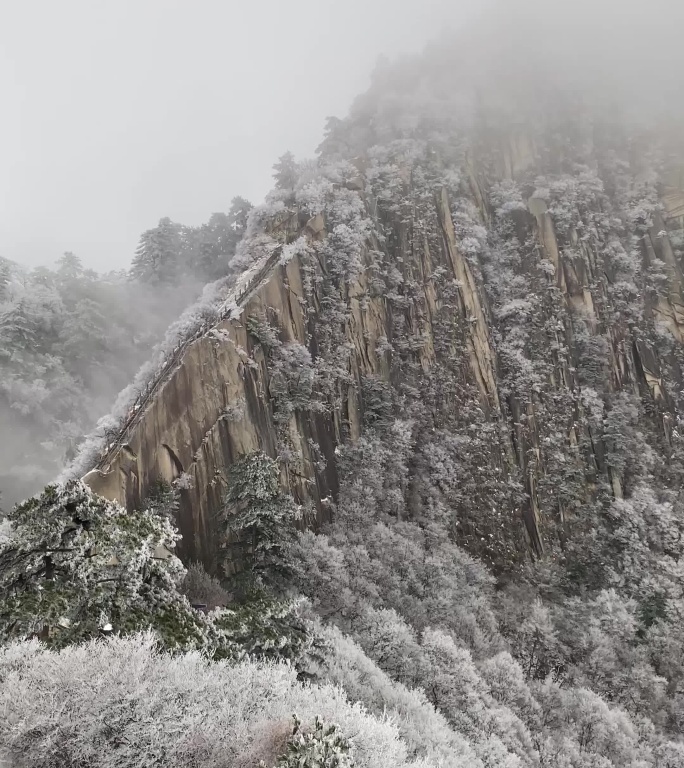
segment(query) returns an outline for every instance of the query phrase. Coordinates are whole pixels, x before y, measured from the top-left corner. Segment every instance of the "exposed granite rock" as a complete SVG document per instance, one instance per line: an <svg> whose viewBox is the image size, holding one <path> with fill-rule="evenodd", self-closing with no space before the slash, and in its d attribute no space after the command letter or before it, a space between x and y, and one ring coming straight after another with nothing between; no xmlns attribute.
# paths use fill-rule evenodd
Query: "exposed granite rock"
<svg viewBox="0 0 684 768"><path fill-rule="evenodd" d="M364 430L362 379L369 376L389 381L393 375L385 346L392 337L393 316L386 297L373 292L368 269L362 269L340 292L347 308L344 332L350 353L347 379L340 383L339 396L322 411L296 411L285 425L276 422L269 386L269 365L263 350L248 330L250 318L261 318L278 328L282 342L303 344L316 356L321 297L315 288L307 300L307 287L327 271L324 261L293 256L286 264L275 263L240 302L239 313L192 342L105 463L84 478L95 491L132 508L140 504L160 477L171 483L183 474L190 479L183 484L178 525L183 536L182 555L187 559L202 559L211 570L227 573L240 566L234 553L219 552L216 517L226 490L226 470L238 455L259 449L275 457L284 438L296 459L282 462L282 483L301 504L313 504L319 524L329 516L328 500L337 494L336 446L346 439L357 440ZM437 230L409 249L404 229L397 223L395 237L402 256L402 269L418 283L421 298L406 311L414 337L422 340L414 352L424 373L441 363L435 347L434 322L443 305L433 277L436 267L447 267L456 282L470 375L479 392L482 408L508 437L502 461L522 478L528 502L520 512L532 552L544 553L544 511L537 488L544 476L546 459L538 422L539 393L510 393L502 398L496 347L486 291L459 246L447 187L434 194L433 215ZM547 274L566 311L582 318L590 335L605 339L613 391L628 390L652 398L664 440L672 429L673 407L657 351L623 325L609 321L607 283L589 241L571 227L561 243L547 199L530 197L517 222L521 234L536 241L540 258L548 262ZM667 289L652 300L644 296L644 308L680 342L684 339L684 275L667 234L668 222L684 216L684 191L670 183L663 191L662 208L641 240L645 262L662 261L667 269ZM567 446L576 453L579 445L591 444L587 473L605 473L615 498L622 498L624 478L606 462L601 441L595 439L584 413L572 355L558 352L550 376L550 390L575 393L574 419L566 425ZM325 242L327 222L322 212L308 219L299 211L286 210L271 222L271 230L288 232L288 243L302 233L310 242ZM503 144L501 178L512 179L535 164L534 141L519 134ZM472 156L465 155L465 174L473 203L485 228L491 221L487 189ZM362 174L343 186L362 200L370 219L379 202L368 195ZM572 351L576 345L570 322L555 326L554 347ZM370 239L363 259L370 265L369 252L382 246ZM410 171L399 169L401 183L410 188ZM562 524L568 511L560 509Z"/></svg>

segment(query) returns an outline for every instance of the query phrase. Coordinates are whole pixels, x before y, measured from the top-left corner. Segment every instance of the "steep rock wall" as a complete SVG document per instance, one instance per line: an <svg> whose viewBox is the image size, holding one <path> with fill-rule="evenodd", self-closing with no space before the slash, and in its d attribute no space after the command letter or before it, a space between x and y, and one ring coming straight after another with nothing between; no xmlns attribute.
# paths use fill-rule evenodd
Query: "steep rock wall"
<svg viewBox="0 0 684 768"><path fill-rule="evenodd" d="M288 341L306 342L305 319L296 297L301 293L300 263L296 257L286 265L277 265L246 301L238 318L222 321L212 331L192 343L123 440L106 465L89 473L84 479L98 493L132 508L140 505L160 479L170 483L185 474L189 480L180 492L181 504L178 523L183 539L182 552L188 559L200 559L215 567L217 534L216 518L226 486L226 470L237 456L257 450L276 455L276 429L268 393L268 378L263 351L254 347L254 340L247 331L247 317L267 315L276 316L282 335ZM330 471L315 472L310 443L312 439L328 453L333 449L329 424L297 417L287 426L300 455L303 471L300 475L283 470L283 483L301 502L312 498L322 511L321 503L335 488L334 463L330 462Z"/></svg>
<svg viewBox="0 0 684 768"><path fill-rule="evenodd" d="M392 319L385 296L370 289L369 252L379 244L370 239L361 258L365 264L347 285L334 287L346 309L343 333L349 351L347 374L339 383L338 396L330 398L321 412L295 412L284 427L274 418L273 399L269 394L270 374L264 349L249 331L250 322L257 319L276 327L282 344L298 343L309 348L316 360L322 295L310 286L325 278L328 268L324 259L295 256L285 264L276 263L241 302L240 310L185 347L178 363L155 385L154 395L100 463L83 479L98 493L132 508L139 506L161 480L171 484L182 476L178 525L183 538L181 553L185 559L202 559L210 568L227 573L239 566L237 550L221 553L217 546L226 538L217 521L227 486L227 469L238 456L258 449L277 457L285 428L287 445L296 458L282 463L282 483L300 503L314 506L318 522L325 520L337 490L335 447L346 440L359 438L363 431L362 379L369 376L389 382L391 352L377 347L392 337ZM441 227L441 245L437 252L426 242L417 267L421 273L422 295L420 316L411 318L422 340L416 351L425 372L436 364L431 317L439 303L431 276L438 263L449 267L459 285L459 309L466 324L469 368L481 395L483 407L495 414L499 412L495 365L482 298L469 265L458 249L446 188L436 194L432 207ZM325 219L320 213L301 230L310 242L325 240ZM282 222L275 221L271 229L282 228ZM289 242L300 233L289 231Z"/></svg>
<svg viewBox="0 0 684 768"><path fill-rule="evenodd" d="M160 478L170 483L181 476L179 521L184 559L202 559L210 569L226 574L240 567L238 546L226 539L219 518L231 463L242 454L258 449L281 459L282 483L300 503L309 507L311 525L326 521L338 489L336 448L360 438L369 424L367 387L383 381L395 392L395 407L406 400L402 387L423 403L421 431L414 433L416 451L431 444L431 434L448 427L475 436L473 423L458 424L460 406L448 400L461 386L472 389L488 436L479 472L499 474L512 492L500 491L497 501L472 497L466 504L475 518L482 507L506 504L509 520L521 519L530 551L540 556L576 524L579 507L600 494L604 477L613 498L623 498L626 470L613 459L592 386L588 385L581 358L583 348L601 349L604 393L631 392L651 414L657 441L668 447L678 407L672 390L680 379L677 350L683 337L682 269L667 232L679 222L684 192L672 185L661 188L662 203L640 229L618 235L592 210L567 219L557 196L534 192L506 218L493 210L490 198L492 182L472 155L465 155L463 186L421 181L420 162L399 156L389 182L366 174L328 188L329 206L314 211L302 204L273 218L269 226L276 239L306 243L293 257L272 264L240 297L238 311L186 346L177 364L158 383L155 394L101 463L84 478L95 491L133 508L141 504ZM317 407L299 406L285 420L276 409L269 352L249 328L256 320L277 330L280 344L307 347L317 373ZM643 262L642 280L648 280L650 265L664 264L665 278L660 285L641 284L636 321L618 307L611 249L631 236ZM465 221L490 233L491 253L515 243L520 253L514 281L524 278L518 299L505 303L484 255L469 254ZM498 177L511 184L534 173L534 140L518 136L504 145ZM354 260L349 254L350 223L339 218L339 208L353 210L366 228ZM567 495L556 487L559 470L580 488ZM663 329L670 340L661 344L647 327ZM508 316L526 306L522 320L509 325Z"/></svg>

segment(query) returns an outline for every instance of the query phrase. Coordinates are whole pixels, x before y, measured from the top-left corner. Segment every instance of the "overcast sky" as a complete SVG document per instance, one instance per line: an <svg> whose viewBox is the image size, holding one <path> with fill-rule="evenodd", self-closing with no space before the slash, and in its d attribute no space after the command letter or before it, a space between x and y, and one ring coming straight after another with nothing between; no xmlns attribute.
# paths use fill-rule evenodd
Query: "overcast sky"
<svg viewBox="0 0 684 768"><path fill-rule="evenodd" d="M479 0L139 0L7 0L0 7L0 255L31 265L52 263L63 251L74 250L88 266L103 270L127 266L141 232L165 216L186 224L200 224L214 211L225 211L237 193L259 202L271 186L271 164L288 148L299 157L312 155L321 138L325 116L344 115L355 95L367 87L377 57L419 49L448 26L458 25L482 4Z"/></svg>

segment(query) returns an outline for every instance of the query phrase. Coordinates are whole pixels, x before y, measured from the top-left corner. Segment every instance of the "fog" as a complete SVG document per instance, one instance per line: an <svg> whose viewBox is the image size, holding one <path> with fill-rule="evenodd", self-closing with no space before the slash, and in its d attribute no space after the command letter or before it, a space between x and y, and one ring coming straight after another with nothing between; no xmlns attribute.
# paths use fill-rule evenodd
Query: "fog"
<svg viewBox="0 0 684 768"><path fill-rule="evenodd" d="M680 110L678 100L683 94L682 70L684 59L681 43L681 30L684 23L684 5L678 0L571 0L514 0L499 3L496 12L482 17L478 31L469 37L477 40L483 55L497 62L493 72L500 77L505 72L545 81L558 91L571 90L607 100L633 101L635 107L656 107L661 110ZM519 69L517 65L527 65L528 69Z"/></svg>
<svg viewBox="0 0 684 768"><path fill-rule="evenodd" d="M620 73L619 86L645 97L654 88L673 105L682 95L680 44L677 39L684 17L679 0L578 0L508 0L498 3L494 14L480 13L492 5L486 0L263 0L254 4L206 0L190 5L179 0L154 0L95 3L86 0L38 1L5 4L0 14L0 91L4 100L0 128L0 255L30 265L53 262L64 250L75 251L87 265L101 270L128 266L140 233L165 216L192 226L205 221L213 211L225 211L232 197L239 194L258 203L271 186L271 163L288 148L299 157L311 156L319 142L326 115L345 115L354 96L365 89L375 62L382 53L391 58L422 49L429 40L480 17L488 56L475 56L472 68L495 67L495 58L509 71L512 60L528 59L573 79L582 71L585 83Z"/></svg>
<svg viewBox="0 0 684 768"><path fill-rule="evenodd" d="M464 139L479 141L476 104L491 103L508 122L551 130L547 106L567 119L577 107L590 116L605 104L616 125L663 128L667 116L681 114L684 103L684 57L678 34L684 26L684 6L674 0L575 0L375 0L264 2L249 5L207 0L191 5L174 0L111 3L40 1L8 4L0 12L0 90L4 102L0 127L0 255L29 267L54 263L64 251L74 251L85 266L102 271L128 268L141 233L165 217L192 227L207 221L213 212L226 212L237 194L259 203L272 186L272 164L288 149L300 159L312 156L321 141L326 116L343 116L374 79L376 87L355 102L361 135L376 116L392 136L405 107L410 120L453 113L467 118L447 125L475 131ZM185 252L174 255L184 267L163 290L155 280L135 288L119 278L99 283L68 264L54 273L29 273L0 261L0 469L1 493L7 504L47 483L60 467L66 445L73 447L149 356L169 321L199 294L203 284L225 274L225 266L203 273ZM223 258L226 244L214 231L207 243ZM404 62L375 68L381 55Z"/></svg>
<svg viewBox="0 0 684 768"><path fill-rule="evenodd" d="M3 100L0 124L0 255L30 265L51 262L66 250L75 251L87 265L100 270L128 266L140 233L165 216L192 226L207 220L212 211L226 211L232 197L239 194L259 203L271 185L271 165L288 148L300 157L311 155L320 140L325 116L345 114L354 95L365 88L377 57L421 49L430 37L469 18L482 4L481 0L267 0L251 3L204 0L191 4L177 0L121 0L113 4L83 0L29 0L4 4L0 14L0 91Z"/></svg>

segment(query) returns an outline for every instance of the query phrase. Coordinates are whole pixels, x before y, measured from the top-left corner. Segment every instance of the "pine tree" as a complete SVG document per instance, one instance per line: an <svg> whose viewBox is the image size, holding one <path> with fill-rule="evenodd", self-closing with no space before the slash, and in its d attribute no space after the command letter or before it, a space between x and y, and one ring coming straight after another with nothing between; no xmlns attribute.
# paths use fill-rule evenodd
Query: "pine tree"
<svg viewBox="0 0 684 768"><path fill-rule="evenodd" d="M289 151L280 157L278 161L273 167L274 171L273 175L276 183L277 188L282 190L293 191L297 182L299 174L297 164L293 154Z"/></svg>
<svg viewBox="0 0 684 768"><path fill-rule="evenodd" d="M175 224L168 218L162 218L156 228L148 230L142 235L133 260L130 273L133 278L142 282L151 283L173 283L181 269L180 258L181 247L179 226Z"/></svg>
<svg viewBox="0 0 684 768"><path fill-rule="evenodd" d="M226 496L223 517L226 524L228 537L241 541L248 564L247 579L252 582L247 585L249 589L273 585L283 573L288 572L287 549L292 542L296 533L295 525L300 512L291 497L280 490L278 466L274 460L259 452L246 455L231 467L228 492Z"/></svg>
<svg viewBox="0 0 684 768"><path fill-rule="evenodd" d="M76 280L83 275L83 266L79 257L72 252L65 252L61 258L57 261L57 272L59 280L63 282Z"/></svg>
<svg viewBox="0 0 684 768"><path fill-rule="evenodd" d="M223 213L213 213L206 224L199 229L197 237L198 243L196 268L198 272L204 276L206 280L214 280L224 276L228 273L230 263L234 255L237 239L230 222L230 217Z"/></svg>
<svg viewBox="0 0 684 768"><path fill-rule="evenodd" d="M228 214L229 225L236 234L238 240L243 236L246 230L247 222L250 213L253 207L249 201L239 195L232 199L230 208Z"/></svg>
<svg viewBox="0 0 684 768"><path fill-rule="evenodd" d="M348 126L346 122L334 116L328 116L326 120L323 140L316 150L318 154L328 159L335 159L345 157L349 155L350 150L347 133L348 131Z"/></svg>
<svg viewBox="0 0 684 768"><path fill-rule="evenodd" d="M189 605L181 600L178 585L185 572L181 564L171 553L178 536L167 518L143 512L128 512L115 503L99 497L80 481L72 481L65 486L48 486L43 493L16 507L8 516L12 529L10 538L0 545L0 637L4 641L38 634L59 646L98 635L102 626L110 623L116 631L133 631L153 626L170 645L189 643L199 631Z"/></svg>

